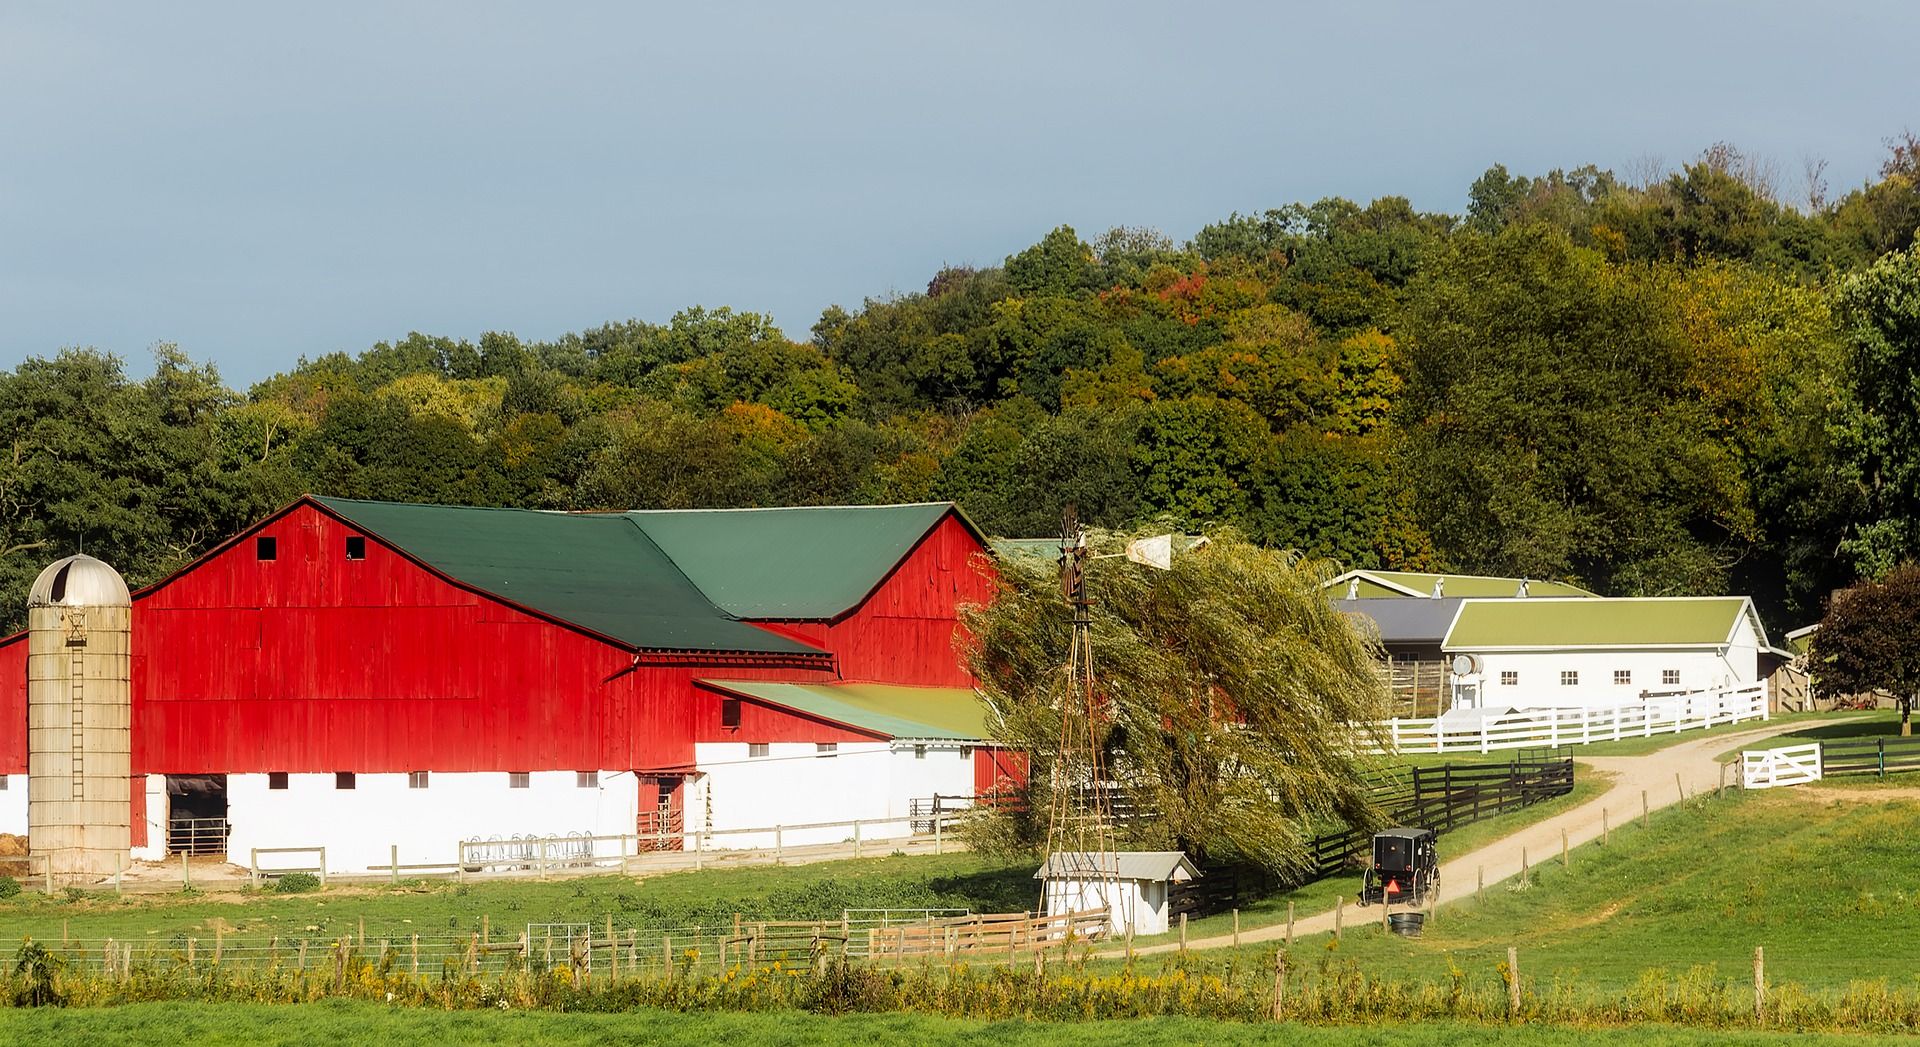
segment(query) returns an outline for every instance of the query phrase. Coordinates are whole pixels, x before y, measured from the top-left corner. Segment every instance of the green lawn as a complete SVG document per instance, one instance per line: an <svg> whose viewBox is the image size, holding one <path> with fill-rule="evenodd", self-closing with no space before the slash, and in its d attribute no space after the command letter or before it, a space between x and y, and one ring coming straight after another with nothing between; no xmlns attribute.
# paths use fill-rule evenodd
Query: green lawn
<svg viewBox="0 0 1920 1047"><path fill-rule="evenodd" d="M1296 963L1351 962L1372 975L1445 981L1453 969L1476 981L1492 980L1510 945L1519 948L1523 973L1543 989L1559 979L1603 986L1628 987L1650 968L1679 974L1705 964L1734 981L1748 977L1754 946L1766 947L1770 980L1831 988L1880 977L1909 992L1920 985L1920 937L1911 933L1920 915L1920 883L1915 877L1920 801L1845 800L1816 802L1782 790L1696 800L1659 814L1646 831L1633 824L1614 831L1611 846L1590 845L1574 850L1571 870L1562 871L1556 859L1541 864L1526 890L1507 884L1489 888L1485 900L1445 907L1418 941L1385 936L1375 924L1349 930L1337 945L1324 936L1296 944ZM1246 948L1237 962L1271 963L1271 947ZM1217 965L1220 953L1195 954Z"/></svg>
<svg viewBox="0 0 1920 1047"><path fill-rule="evenodd" d="M964 908L982 912L1025 911L1038 903L1033 862L991 859L963 853L939 856L897 856L782 867L762 866L668 874L642 879L614 875L544 882L523 879L465 884L426 880L412 887L352 887L289 896L265 892L115 896L107 891L71 898L26 892L0 903L0 934L13 943L23 936L143 942L183 934L211 940L217 927L227 935L329 938L359 932L362 919L368 938L472 934L487 920L494 937L511 937L528 923L600 922L610 913L619 927L717 927L739 913L750 919L838 919L844 908Z"/></svg>
<svg viewBox="0 0 1920 1047"><path fill-rule="evenodd" d="M604 1014L397 1009L371 1003L332 1001L303 1005L201 1004L138 1004L112 1008L35 1011L0 1009L0 1042L28 1044L147 1045L157 1042L189 1043L197 1047L308 1047L313 1044L541 1045L595 1047L630 1044L690 1045L726 1042L761 1045L906 1044L993 1044L997 1047L1092 1045L1103 1047L1174 1044L1260 1044L1281 1042L1298 1047L1444 1047L1467 1043L1509 1047L1858 1047L1873 1040L1860 1036L1708 1031L1662 1026L1594 1030L1535 1026L1512 1027L1450 1024L1356 1027L1244 1024L1186 1019L1157 1019L1063 1023L1014 1021L988 1022L906 1014L833 1017L798 1012L689 1014L663 1011Z"/></svg>

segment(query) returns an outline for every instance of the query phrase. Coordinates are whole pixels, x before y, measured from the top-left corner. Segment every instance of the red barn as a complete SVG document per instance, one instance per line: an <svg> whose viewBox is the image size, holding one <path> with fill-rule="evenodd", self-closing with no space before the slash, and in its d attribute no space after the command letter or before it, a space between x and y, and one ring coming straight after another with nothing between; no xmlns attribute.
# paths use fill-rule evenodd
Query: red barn
<svg viewBox="0 0 1920 1047"><path fill-rule="evenodd" d="M757 843L728 829L862 818L907 818L912 799L991 788L1006 762L985 745L984 711L954 650L957 608L991 594L982 534L950 504L584 514L412 505L307 496L134 597L132 689L135 850L157 858L194 826L243 862L250 847L327 845L330 864L345 872L384 862L397 844L404 862L452 862L457 839L653 831L720 830L710 847ZM26 644L19 635L0 641L0 708L13 724L24 724ZM17 730L0 735L0 768L24 796L25 736Z"/></svg>

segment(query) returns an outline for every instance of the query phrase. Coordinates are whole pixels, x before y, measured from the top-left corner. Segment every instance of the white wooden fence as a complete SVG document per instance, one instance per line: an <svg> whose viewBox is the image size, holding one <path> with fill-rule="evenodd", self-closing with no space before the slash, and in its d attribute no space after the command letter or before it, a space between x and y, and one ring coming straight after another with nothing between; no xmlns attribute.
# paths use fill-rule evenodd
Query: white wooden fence
<svg viewBox="0 0 1920 1047"><path fill-rule="evenodd" d="M1742 751L1742 782L1745 789L1759 789L1810 783L1822 779L1822 747L1818 742L1803 745L1755 751Z"/></svg>
<svg viewBox="0 0 1920 1047"><path fill-rule="evenodd" d="M1535 708L1499 715L1491 713L1476 721L1446 723L1446 717L1426 719L1394 719L1378 725L1390 752L1406 753L1487 752L1520 748L1553 747L1632 738L1767 718L1768 704L1765 684L1758 683L1736 688L1695 692L1599 707Z"/></svg>

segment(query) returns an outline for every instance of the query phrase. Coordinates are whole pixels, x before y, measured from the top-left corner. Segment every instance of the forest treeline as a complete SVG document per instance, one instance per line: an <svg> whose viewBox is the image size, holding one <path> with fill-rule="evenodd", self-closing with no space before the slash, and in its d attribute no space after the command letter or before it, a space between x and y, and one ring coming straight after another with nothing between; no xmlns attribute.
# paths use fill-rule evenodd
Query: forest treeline
<svg viewBox="0 0 1920 1047"><path fill-rule="evenodd" d="M1362 205L1339 198L1222 219L1178 243L1153 230L1119 228L1088 239L1063 226L993 268L946 267L923 291L828 309L802 338L747 310L688 308L662 325L630 319L539 342L493 332L471 341L422 334L301 362L241 393L175 346L158 346L152 377L133 379L116 357L81 348L27 360L0 379L0 624L18 625L26 587L41 564L80 545L149 582L300 493L534 508L699 507L953 499L994 534L1051 535L1066 501L1091 523L1118 528L1157 518L1192 529L1230 525L1252 539L1364 567L1441 568L1570 580L1609 594L1753 593L1781 626L1812 619L1827 591L1915 556L1920 521L1920 138L1893 139L1876 180L1828 201L1814 179L1804 202L1784 204L1768 167L1722 145L1666 176L1627 181L1591 167L1527 177L1495 166L1472 185L1465 215L1421 213L1396 196Z"/></svg>

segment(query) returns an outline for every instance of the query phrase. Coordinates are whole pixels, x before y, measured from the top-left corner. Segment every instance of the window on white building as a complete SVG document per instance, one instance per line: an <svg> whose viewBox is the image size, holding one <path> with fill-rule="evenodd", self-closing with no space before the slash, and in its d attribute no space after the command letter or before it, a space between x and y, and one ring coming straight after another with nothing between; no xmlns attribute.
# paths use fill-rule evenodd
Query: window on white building
<svg viewBox="0 0 1920 1047"><path fill-rule="evenodd" d="M576 773L576 787L581 788L599 788L598 771L585 771Z"/></svg>
<svg viewBox="0 0 1920 1047"><path fill-rule="evenodd" d="M974 750L972 746L962 746L959 751L960 756L962 760L971 760Z"/></svg>
<svg viewBox="0 0 1920 1047"><path fill-rule="evenodd" d="M927 747L923 744L916 744L914 747L914 754L916 759L925 759L927 754Z"/></svg>
<svg viewBox="0 0 1920 1047"><path fill-rule="evenodd" d="M837 742L826 742L824 743L816 743L816 754L820 756L833 756L837 751Z"/></svg>
<svg viewBox="0 0 1920 1047"><path fill-rule="evenodd" d="M0 775L0 791L6 791L9 787L8 781L9 777L8 775Z"/></svg>
<svg viewBox="0 0 1920 1047"><path fill-rule="evenodd" d="M1577 671L1573 670L1563 670L1560 674L1560 681L1562 686L1571 686L1578 685L1579 679L1579 675Z"/></svg>
<svg viewBox="0 0 1920 1047"><path fill-rule="evenodd" d="M748 753L749 757L764 757L769 755L770 750L769 743L749 743L748 748Z"/></svg>
<svg viewBox="0 0 1920 1047"><path fill-rule="evenodd" d="M289 777L287 772L270 772L268 775L268 788L271 790L287 790Z"/></svg>
<svg viewBox="0 0 1920 1047"><path fill-rule="evenodd" d="M352 790L356 788L356 774L353 772L336 772L336 790Z"/></svg>
<svg viewBox="0 0 1920 1047"><path fill-rule="evenodd" d="M1680 672L1676 669L1666 669L1662 671L1662 684L1665 686L1676 686L1680 684Z"/></svg>
<svg viewBox="0 0 1920 1047"><path fill-rule="evenodd" d="M530 787L530 772L509 772L509 787L513 789L525 789Z"/></svg>
<svg viewBox="0 0 1920 1047"><path fill-rule="evenodd" d="M1631 671L1622 669L1613 671L1613 682L1617 685L1631 685L1632 681L1632 675Z"/></svg>
<svg viewBox="0 0 1920 1047"><path fill-rule="evenodd" d="M1505 670L1500 672L1500 684L1503 686L1516 686L1518 674L1516 670Z"/></svg>
<svg viewBox="0 0 1920 1047"><path fill-rule="evenodd" d="M408 773L408 787L411 789L428 789L429 773L425 771L416 771Z"/></svg>

